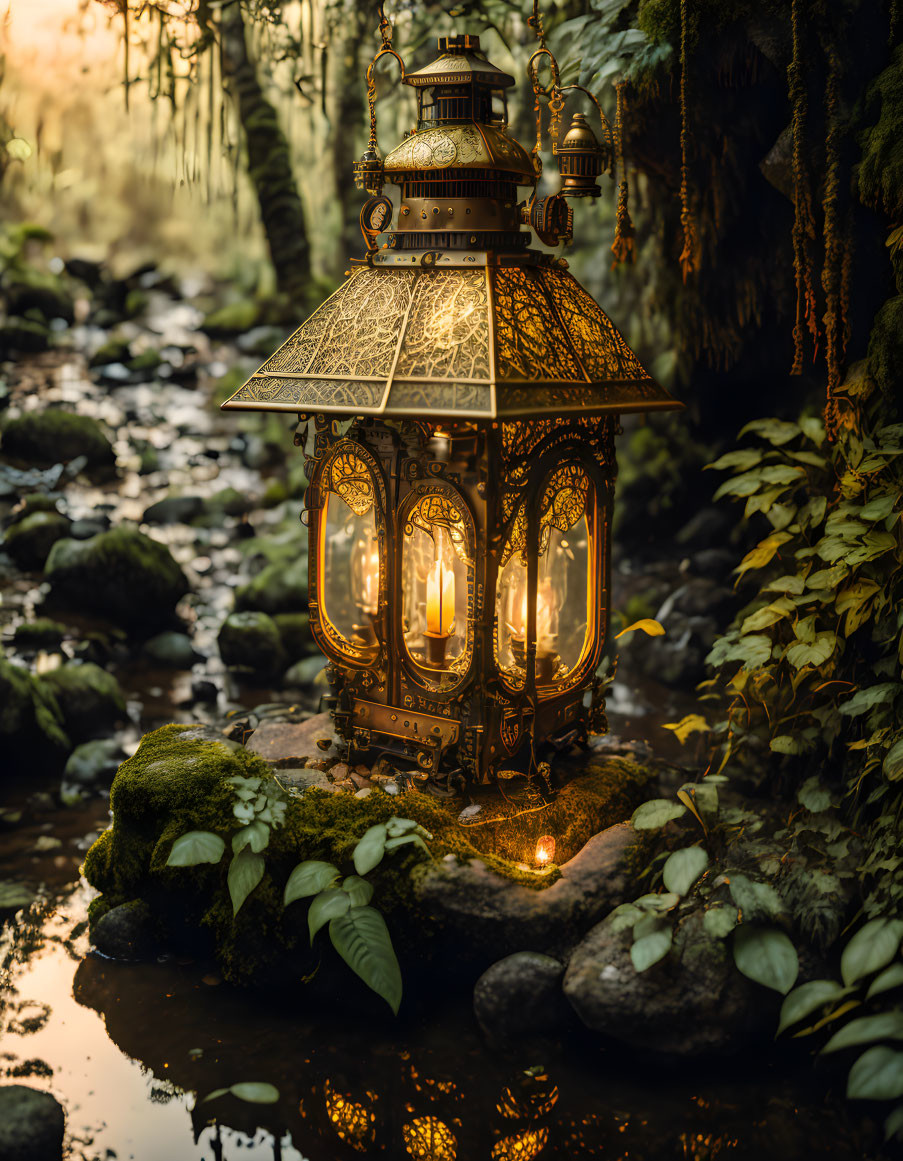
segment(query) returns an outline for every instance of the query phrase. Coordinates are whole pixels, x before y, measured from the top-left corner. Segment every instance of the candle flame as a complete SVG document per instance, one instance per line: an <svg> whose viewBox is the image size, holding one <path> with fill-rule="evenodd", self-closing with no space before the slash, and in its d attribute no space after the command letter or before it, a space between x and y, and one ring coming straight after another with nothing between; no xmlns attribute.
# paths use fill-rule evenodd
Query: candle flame
<svg viewBox="0 0 903 1161"><path fill-rule="evenodd" d="M438 636L450 636L453 631L455 612L455 586L453 570L443 565L442 559L436 559L427 576L426 615L428 633Z"/></svg>
<svg viewBox="0 0 903 1161"><path fill-rule="evenodd" d="M535 860L539 866L545 866L552 862L555 852L555 839L550 834L539 838L536 845Z"/></svg>

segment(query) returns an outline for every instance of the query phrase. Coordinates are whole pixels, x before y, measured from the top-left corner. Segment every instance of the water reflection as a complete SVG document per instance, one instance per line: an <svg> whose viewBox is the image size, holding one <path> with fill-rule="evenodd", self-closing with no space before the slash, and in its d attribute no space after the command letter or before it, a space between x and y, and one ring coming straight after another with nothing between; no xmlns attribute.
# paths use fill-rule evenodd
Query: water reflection
<svg viewBox="0 0 903 1161"><path fill-rule="evenodd" d="M109 1151L140 1161L339 1161L360 1157L423 1161L574 1161L604 1157L613 1161L762 1161L796 1161L803 1155L832 1161L861 1161L863 1153L832 1109L819 1107L816 1093L804 1091L806 1076L770 1072L767 1061L744 1077L739 1068L664 1073L594 1049L524 1067L489 1054L473 1029L466 996L425 1004L405 1023L380 1025L337 1010L310 1012L297 997L252 996L210 984L209 964L173 960L152 964L119 964L88 955L83 925L86 894L75 893L8 944L5 958L11 970L0 1053L4 1070L43 1062L26 1083L51 1088L66 1103L73 1161L96 1161ZM203 1096L243 1081L274 1084L280 1096L273 1104L247 1103L228 1093L208 1102Z"/></svg>

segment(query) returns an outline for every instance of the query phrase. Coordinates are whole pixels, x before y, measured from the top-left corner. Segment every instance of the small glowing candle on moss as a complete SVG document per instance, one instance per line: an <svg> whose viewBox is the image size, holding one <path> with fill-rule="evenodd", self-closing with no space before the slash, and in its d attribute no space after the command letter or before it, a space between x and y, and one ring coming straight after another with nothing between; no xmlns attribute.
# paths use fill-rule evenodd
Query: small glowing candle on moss
<svg viewBox="0 0 903 1161"><path fill-rule="evenodd" d="M554 857L555 851L555 838L550 835L546 835L539 838L537 842L535 854L535 861L540 867L544 867L551 863Z"/></svg>
<svg viewBox="0 0 903 1161"><path fill-rule="evenodd" d="M455 614L455 584L452 570L444 566L441 560L437 558L427 575L426 596L426 617L428 634L437 637L448 637L452 633Z"/></svg>

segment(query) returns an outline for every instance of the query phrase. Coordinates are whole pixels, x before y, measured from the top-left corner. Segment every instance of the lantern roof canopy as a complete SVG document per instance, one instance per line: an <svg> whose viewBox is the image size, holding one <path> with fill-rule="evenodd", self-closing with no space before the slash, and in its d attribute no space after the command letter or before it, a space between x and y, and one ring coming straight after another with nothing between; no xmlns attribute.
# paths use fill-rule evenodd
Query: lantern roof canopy
<svg viewBox="0 0 903 1161"><path fill-rule="evenodd" d="M403 82L417 88L441 84L459 84L473 81L496 88L505 88L515 85L515 78L500 69L489 61L481 50L479 36L466 35L443 37L438 40L439 57L426 66L405 74Z"/></svg>
<svg viewBox="0 0 903 1161"><path fill-rule="evenodd" d="M223 406L227 409L314 412L351 416L421 417L450 420L492 420L647 411L682 408L648 373L607 316L558 259L532 252L497 258L486 252L429 254L382 251L353 271L349 278Z"/></svg>

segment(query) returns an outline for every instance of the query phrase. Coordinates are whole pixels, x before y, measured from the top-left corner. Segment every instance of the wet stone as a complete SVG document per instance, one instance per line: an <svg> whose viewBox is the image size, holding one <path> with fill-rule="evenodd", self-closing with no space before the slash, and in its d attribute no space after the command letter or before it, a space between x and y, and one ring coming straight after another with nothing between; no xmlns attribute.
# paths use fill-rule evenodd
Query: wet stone
<svg viewBox="0 0 903 1161"><path fill-rule="evenodd" d="M521 1041L541 1041L558 1035L567 1028L573 1018L561 993L561 981L565 971L564 964L553 957L534 951L520 951L506 957L492 965L477 981L474 991L474 1012L477 1022L490 1044L497 1047L505 1047Z"/></svg>
<svg viewBox="0 0 903 1161"><path fill-rule="evenodd" d="M308 759L321 760L325 758L338 756L332 722L327 714L320 714L298 723L267 721L261 723L247 743L249 749L277 767L284 765L299 766L306 765ZM325 751L320 745L321 741L327 743ZM347 766L341 777L347 777Z"/></svg>
<svg viewBox="0 0 903 1161"><path fill-rule="evenodd" d="M101 916L93 925L91 933L92 942L97 952L109 958L127 961L139 961L151 958L155 951L156 942L153 935L150 910L144 902L136 901L114 907Z"/></svg>
<svg viewBox="0 0 903 1161"><path fill-rule="evenodd" d="M11 918L19 911L30 906L38 898L34 891L21 883L0 881L0 922ZM0 1157L4 1156L0 1150Z"/></svg>
<svg viewBox="0 0 903 1161"><path fill-rule="evenodd" d="M51 1094L22 1085L0 1085L0 1156L5 1161L61 1161L63 1154L63 1141L65 1118L64 1109Z"/></svg>
<svg viewBox="0 0 903 1161"><path fill-rule="evenodd" d="M86 742L76 747L68 759L64 771L64 777L68 782L83 786L93 785L97 783L111 780L117 769L122 756L122 752L118 742L112 739L99 739Z"/></svg>
<svg viewBox="0 0 903 1161"><path fill-rule="evenodd" d="M155 664L169 668L187 670L196 662L204 658L195 650L189 635L172 630L167 630L146 642L143 649L145 656Z"/></svg>

